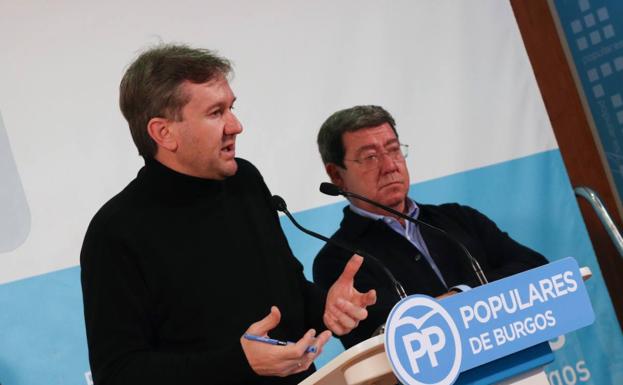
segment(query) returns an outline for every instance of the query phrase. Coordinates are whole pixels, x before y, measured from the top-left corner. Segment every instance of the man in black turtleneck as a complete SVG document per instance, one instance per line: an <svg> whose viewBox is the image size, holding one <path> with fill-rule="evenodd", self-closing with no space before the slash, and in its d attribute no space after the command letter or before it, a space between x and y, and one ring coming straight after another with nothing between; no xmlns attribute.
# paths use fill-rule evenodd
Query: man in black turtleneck
<svg viewBox="0 0 623 385"><path fill-rule="evenodd" d="M296 384L313 370L312 362L332 333L325 331L316 336L316 330L329 329L339 335L347 333L367 316L366 307L375 302L375 292L359 293L353 287L353 278L362 262L360 257L354 256L336 283L325 293L304 278L302 267L292 254L270 201L271 195L257 169L248 162L234 157L236 136L243 128L232 112L235 98L227 80L231 64L209 51L174 45L162 45L142 53L126 71L120 86L120 105L145 166L124 190L104 205L94 217L86 234L81 254L82 281L86 327L92 373L95 384ZM245 333L298 342L287 346L275 346L245 339ZM318 353L305 353L308 346L316 346Z"/></svg>

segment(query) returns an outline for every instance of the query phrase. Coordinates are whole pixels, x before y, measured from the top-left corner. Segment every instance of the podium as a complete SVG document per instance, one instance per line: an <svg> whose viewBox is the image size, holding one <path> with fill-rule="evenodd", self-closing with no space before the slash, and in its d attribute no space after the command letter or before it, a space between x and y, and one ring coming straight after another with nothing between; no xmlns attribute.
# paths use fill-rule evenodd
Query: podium
<svg viewBox="0 0 623 385"><path fill-rule="evenodd" d="M352 347L318 370L299 385L396 385L398 381L392 370L385 353L383 336L379 335L362 342ZM542 343L533 347L463 373L457 379L455 385L504 383L502 384L532 385L550 385L542 368L554 360L553 354L547 343Z"/></svg>
<svg viewBox="0 0 623 385"><path fill-rule="evenodd" d="M399 383L398 379L386 352L386 336L382 334L364 341L343 352L298 385L390 385ZM463 370L453 382L444 382L459 385L511 384L520 385L550 385L544 370L544 366L554 361L554 357L548 342L544 340L477 366ZM512 285L526 280L530 273L526 272L484 286L494 285L502 281L507 281ZM588 267L576 270L582 278L577 281L586 294L582 281L589 278L593 275ZM589 316L582 322L567 326L567 332L592 323ZM481 293L475 293L476 302L481 301L480 296L485 297L488 293L482 289ZM466 292L438 301L442 306L450 298L456 297L455 301ZM558 324L562 326L566 321L560 316ZM575 263L574 259L568 258L566 264L571 260ZM546 270L542 267L533 270ZM547 339L558 337L554 335ZM548 337L544 334L541 339ZM545 266L553 265L558 262L554 263ZM590 311L592 316L592 307Z"/></svg>

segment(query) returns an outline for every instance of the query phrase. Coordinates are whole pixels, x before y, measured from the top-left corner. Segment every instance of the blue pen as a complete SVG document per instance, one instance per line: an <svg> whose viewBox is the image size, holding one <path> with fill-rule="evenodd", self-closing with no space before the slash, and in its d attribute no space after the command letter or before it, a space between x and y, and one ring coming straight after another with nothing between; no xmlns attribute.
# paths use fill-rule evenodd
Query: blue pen
<svg viewBox="0 0 623 385"><path fill-rule="evenodd" d="M294 344L294 342L278 340L267 337L259 336L246 333L242 336L248 340L260 342L269 344L274 345L285 346L290 344ZM318 349L314 346L310 346L306 349L306 353L316 353Z"/></svg>

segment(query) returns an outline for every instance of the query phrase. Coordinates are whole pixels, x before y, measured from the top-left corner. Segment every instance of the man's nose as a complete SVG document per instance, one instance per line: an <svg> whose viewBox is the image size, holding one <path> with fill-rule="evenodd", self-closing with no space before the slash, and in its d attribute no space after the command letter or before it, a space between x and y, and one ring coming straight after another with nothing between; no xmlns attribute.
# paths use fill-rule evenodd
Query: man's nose
<svg viewBox="0 0 623 385"><path fill-rule="evenodd" d="M225 126L224 133L227 135L233 135L240 134L243 130L243 129L242 125L238 119L232 111L228 111L225 118Z"/></svg>
<svg viewBox="0 0 623 385"><path fill-rule="evenodd" d="M380 169L382 173L388 173L396 171L398 168L398 162L386 153L382 153L382 155L380 161Z"/></svg>

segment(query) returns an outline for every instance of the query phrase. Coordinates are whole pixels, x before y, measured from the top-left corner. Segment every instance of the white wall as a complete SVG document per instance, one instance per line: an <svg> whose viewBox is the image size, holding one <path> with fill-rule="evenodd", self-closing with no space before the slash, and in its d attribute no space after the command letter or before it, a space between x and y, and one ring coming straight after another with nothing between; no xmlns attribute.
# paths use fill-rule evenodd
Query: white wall
<svg viewBox="0 0 623 385"><path fill-rule="evenodd" d="M333 202L316 191L318 183L325 179L315 144L316 129L332 111L358 104L381 104L395 115L402 140L414 149L408 160L414 181L421 181L546 150L557 148L508 2L496 0L460 1L299 1L125 1L89 2L68 0L0 2L0 46L3 50L0 62L0 110L30 211L30 231L24 243L12 251L0 252L0 283L77 265L83 233L94 212L133 177L142 162L132 144L127 126L117 107L118 85L124 69L140 48L159 42L181 42L217 50L236 64L233 87L238 97L237 112L246 129L238 141L238 155L253 161L263 173L272 191L283 196L294 211Z"/></svg>

